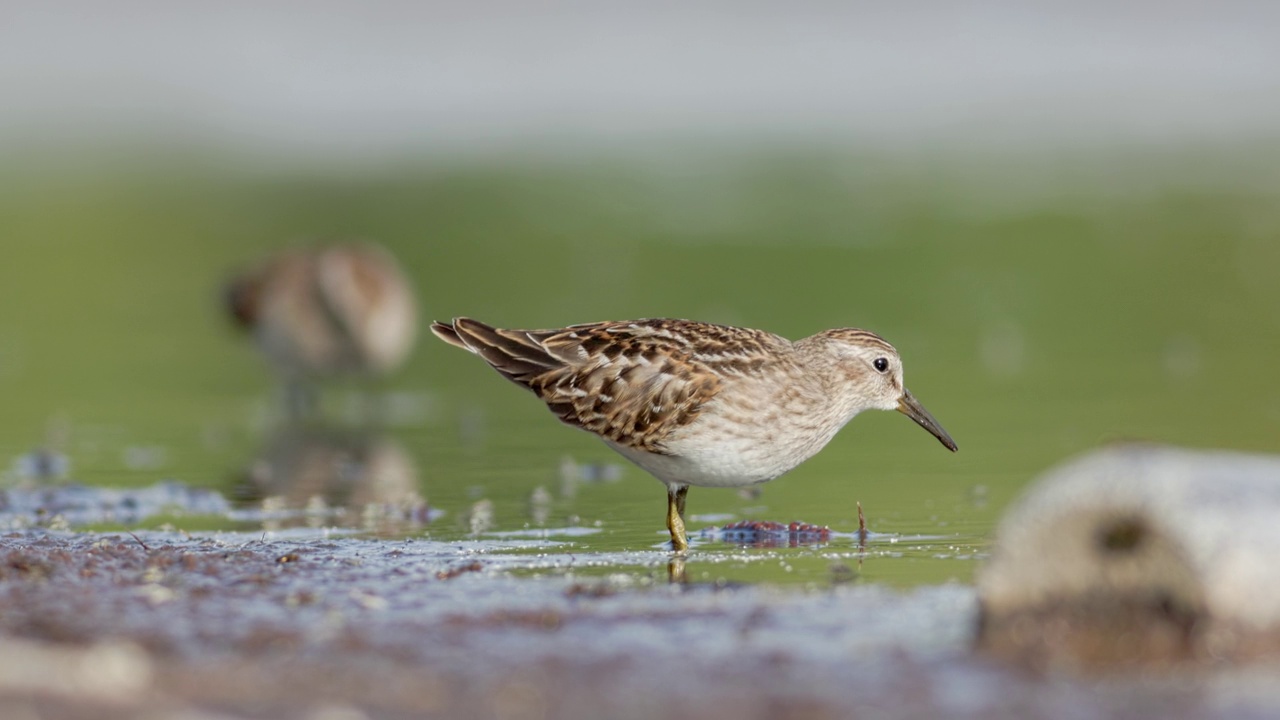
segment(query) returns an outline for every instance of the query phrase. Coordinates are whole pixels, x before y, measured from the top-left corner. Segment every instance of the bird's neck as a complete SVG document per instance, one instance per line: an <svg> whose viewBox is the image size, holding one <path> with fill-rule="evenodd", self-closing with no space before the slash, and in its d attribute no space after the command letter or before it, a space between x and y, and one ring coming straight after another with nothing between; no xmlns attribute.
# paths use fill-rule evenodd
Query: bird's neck
<svg viewBox="0 0 1280 720"><path fill-rule="evenodd" d="M796 357L804 369L803 375L811 386L810 394L815 404L813 411L829 418L837 427L841 427L862 411L870 408L869 397L857 390L862 384L862 378L825 345L820 336L796 342Z"/></svg>

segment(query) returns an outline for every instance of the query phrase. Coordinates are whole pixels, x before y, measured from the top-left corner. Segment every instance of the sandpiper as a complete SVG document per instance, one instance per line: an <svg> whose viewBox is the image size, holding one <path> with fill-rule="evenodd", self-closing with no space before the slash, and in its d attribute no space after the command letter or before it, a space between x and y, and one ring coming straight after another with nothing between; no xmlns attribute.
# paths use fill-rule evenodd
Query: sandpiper
<svg viewBox="0 0 1280 720"><path fill-rule="evenodd" d="M367 243L347 243L330 245L296 247L276 253L257 266L233 278L224 289L228 309L238 323L253 332L261 350L286 380L337 374L380 374L395 368L404 360L413 344L417 326L415 301L410 287L392 256L381 247Z"/></svg>
<svg viewBox="0 0 1280 720"><path fill-rule="evenodd" d="M897 410L912 418L954 452L957 444L904 386L902 365L896 349L873 332L850 328L828 330L794 342L765 331L677 319L649 319L592 323L547 330L499 329L467 317L432 323L431 330L444 341L479 355L504 377L535 392L563 422L600 436L609 446L663 482L668 488L667 524L674 552L682 553L689 548L684 525L685 499L689 486L743 487L773 480L814 455L854 416L866 409Z"/></svg>

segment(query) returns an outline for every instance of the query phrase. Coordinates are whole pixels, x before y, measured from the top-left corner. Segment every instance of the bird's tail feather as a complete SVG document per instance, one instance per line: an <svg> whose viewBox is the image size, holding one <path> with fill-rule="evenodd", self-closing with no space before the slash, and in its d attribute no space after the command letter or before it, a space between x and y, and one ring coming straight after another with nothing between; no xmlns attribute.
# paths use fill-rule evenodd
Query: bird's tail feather
<svg viewBox="0 0 1280 720"><path fill-rule="evenodd" d="M563 366L563 361L553 356L527 331L500 329L470 318L460 317L448 323L434 322L431 326L432 332L446 342L479 355L500 373L513 381L524 384L548 371Z"/></svg>

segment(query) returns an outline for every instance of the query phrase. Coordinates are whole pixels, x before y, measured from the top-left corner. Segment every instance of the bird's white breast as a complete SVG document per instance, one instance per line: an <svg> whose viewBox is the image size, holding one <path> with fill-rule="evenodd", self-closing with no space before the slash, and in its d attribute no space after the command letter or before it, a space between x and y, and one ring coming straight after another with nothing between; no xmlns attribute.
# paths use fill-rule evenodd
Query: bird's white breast
<svg viewBox="0 0 1280 720"><path fill-rule="evenodd" d="M845 422L834 421L817 428L784 421L744 425L716 415L704 415L690 432L681 434L664 444L669 454L655 454L606 441L615 450L665 483L712 487L741 487L770 481L789 471L821 450Z"/></svg>

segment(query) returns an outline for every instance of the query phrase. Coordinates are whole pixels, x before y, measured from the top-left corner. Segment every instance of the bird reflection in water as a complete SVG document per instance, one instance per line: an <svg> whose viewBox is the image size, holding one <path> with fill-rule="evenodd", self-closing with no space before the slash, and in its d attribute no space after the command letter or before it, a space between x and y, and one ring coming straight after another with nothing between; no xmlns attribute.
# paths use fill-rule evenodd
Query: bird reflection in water
<svg viewBox="0 0 1280 720"><path fill-rule="evenodd" d="M261 504L267 530L301 526L343 526L383 535L399 535L415 531L435 519L442 512L431 508L419 490L417 467L409 455L392 439L372 431L306 428L291 425L277 432L249 465L237 494L243 501Z"/></svg>

